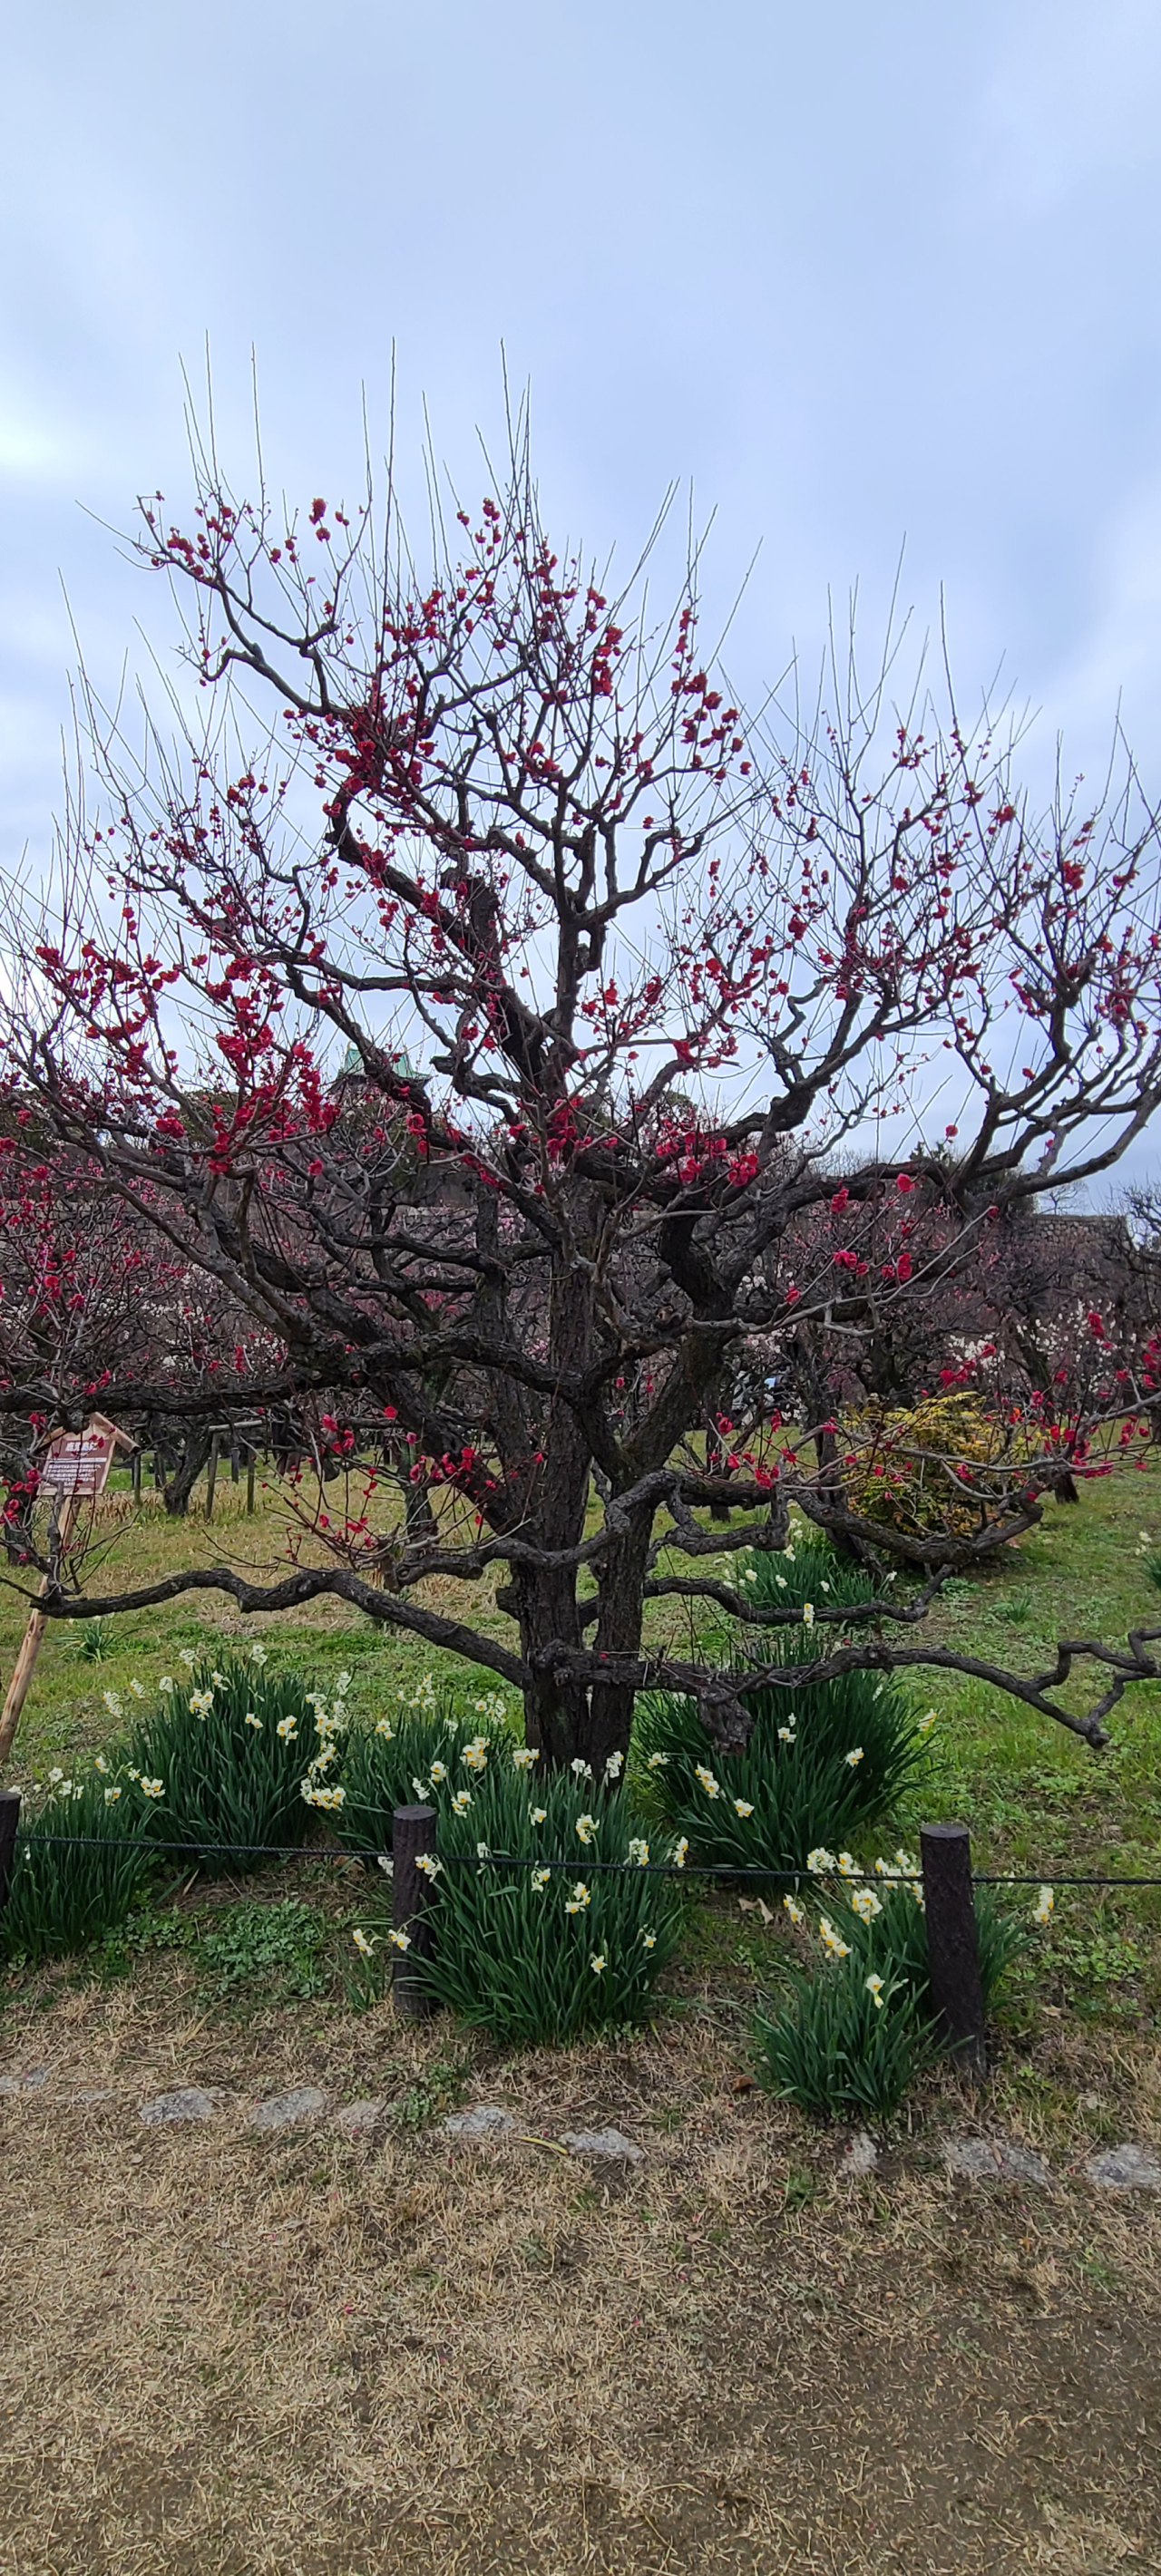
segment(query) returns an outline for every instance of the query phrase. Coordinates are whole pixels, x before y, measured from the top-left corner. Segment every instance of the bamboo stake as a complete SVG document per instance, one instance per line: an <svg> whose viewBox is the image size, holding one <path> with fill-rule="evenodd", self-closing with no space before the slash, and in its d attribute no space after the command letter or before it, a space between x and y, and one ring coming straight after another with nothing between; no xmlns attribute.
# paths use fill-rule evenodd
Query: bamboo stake
<svg viewBox="0 0 1161 2576"><path fill-rule="evenodd" d="M46 1614L34 1608L29 1619L0 1717L0 1768L8 1761L20 1716L31 1682L40 1646L47 1623ZM66 1495L61 1506L58 1524L58 1562L63 1557L77 1520L82 1497L75 1492ZM51 1578L46 1575L40 1587L42 1596L49 1588Z"/></svg>

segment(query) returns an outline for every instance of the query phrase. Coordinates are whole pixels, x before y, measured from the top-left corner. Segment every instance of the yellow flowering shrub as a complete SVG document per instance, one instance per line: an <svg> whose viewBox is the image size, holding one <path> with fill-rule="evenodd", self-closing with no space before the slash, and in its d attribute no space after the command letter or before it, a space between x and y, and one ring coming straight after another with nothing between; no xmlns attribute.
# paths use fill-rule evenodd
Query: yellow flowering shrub
<svg viewBox="0 0 1161 2576"><path fill-rule="evenodd" d="M983 1506L997 1507L1021 1490L1025 1469L1008 1433L971 1392L959 1389L926 1399L912 1408L888 1409L870 1406L847 1413L842 1424L844 1483L851 1508L870 1521L913 1537L942 1532L965 1538L980 1526Z"/></svg>

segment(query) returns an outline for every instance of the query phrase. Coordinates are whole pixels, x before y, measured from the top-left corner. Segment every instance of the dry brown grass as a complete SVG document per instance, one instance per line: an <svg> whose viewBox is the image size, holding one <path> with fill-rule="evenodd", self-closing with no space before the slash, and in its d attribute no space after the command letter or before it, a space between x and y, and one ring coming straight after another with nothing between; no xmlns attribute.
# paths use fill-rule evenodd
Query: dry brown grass
<svg viewBox="0 0 1161 2576"><path fill-rule="evenodd" d="M1073 2576L1158 2565L1159 2227L1155 2204L1096 2194L1077 2168L1096 2137L1161 2132L1161 2064L1143 2042L1115 2062L1065 2033L1001 2078L985 2117L1048 2149L1063 2181L1053 2191L949 2183L938 2164L938 2131L973 2116L948 2085L932 2090L873 2178L844 2181L837 2141L742 2089L736 2027L706 1992L646 2038L504 2063L477 2048L466 2097L503 2103L518 2119L513 2139L468 2147L397 2120L353 2143L326 2124L270 2137L246 2132L246 2105L295 2081L319 2082L331 2098L438 2094L458 2041L440 2022L410 2033L384 2007L360 2019L326 2006L208 2020L185 1965L166 1958L115 1989L70 1988L8 2031L5 2065L48 2064L44 2088L3 2103L2 2576L525 2576L758 2576L1002 2576L1024 2567ZM206 2128L143 2129L140 2100L182 2081L222 2087L220 2119ZM552 2144L558 2130L613 2121L646 2148L640 2168L583 2167Z"/></svg>

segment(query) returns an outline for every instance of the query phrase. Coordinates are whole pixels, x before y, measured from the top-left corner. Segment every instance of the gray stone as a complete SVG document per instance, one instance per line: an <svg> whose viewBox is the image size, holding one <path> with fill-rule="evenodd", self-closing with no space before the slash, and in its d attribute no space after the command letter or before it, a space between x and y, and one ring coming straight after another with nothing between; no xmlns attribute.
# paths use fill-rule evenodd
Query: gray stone
<svg viewBox="0 0 1161 2576"><path fill-rule="evenodd" d="M1051 2172L1042 2157L1007 2140L969 2137L946 2142L943 2150L945 2163L951 2173L970 2179L996 2179L1021 2181L1047 2187L1052 2181Z"/></svg>
<svg viewBox="0 0 1161 2576"><path fill-rule="evenodd" d="M326 2107L326 2095L316 2087L301 2086L259 2103L250 2114L248 2124L251 2130L265 2132L281 2130L321 2113Z"/></svg>
<svg viewBox="0 0 1161 2576"><path fill-rule="evenodd" d="M75 2091L72 2096L74 2102L87 2105L95 2104L112 2098L112 2088L103 2087L101 2088L82 2088Z"/></svg>
<svg viewBox="0 0 1161 2576"><path fill-rule="evenodd" d="M875 2169L878 2159L878 2151L875 2141L867 2131L859 2130L851 2139L841 2160L839 2169L842 2176L852 2178L866 2175Z"/></svg>
<svg viewBox="0 0 1161 2576"><path fill-rule="evenodd" d="M0 2095L9 2096L40 2089L46 2082L49 2070L43 2066L27 2070L17 2076L0 2076Z"/></svg>
<svg viewBox="0 0 1161 2576"><path fill-rule="evenodd" d="M578 2156L594 2156L611 2160L619 2159L637 2163L643 2160L643 2150L613 2127L608 2127L598 2130L561 2133L559 2141L571 2154Z"/></svg>
<svg viewBox="0 0 1161 2576"><path fill-rule="evenodd" d="M511 2132L516 2125L512 2115L496 2106L479 2104L464 2112L451 2115L441 2123L443 2134L474 2139L492 2135L502 2135Z"/></svg>
<svg viewBox="0 0 1161 2576"><path fill-rule="evenodd" d="M1100 2152L1087 2161L1085 2168L1088 2178L1099 2187L1120 2191L1136 2189L1161 2189L1161 2164L1153 2154L1131 2143L1125 2143L1114 2148Z"/></svg>
<svg viewBox="0 0 1161 2576"><path fill-rule="evenodd" d="M381 2123L390 2107L387 2097L358 2100L343 2107L335 2114L335 2126L347 2136L354 2137L367 2134Z"/></svg>
<svg viewBox="0 0 1161 2576"><path fill-rule="evenodd" d="M177 2122L203 2122L214 2118L218 2101L212 2093L188 2086L165 2093L140 2106L140 2118L147 2125L159 2125Z"/></svg>

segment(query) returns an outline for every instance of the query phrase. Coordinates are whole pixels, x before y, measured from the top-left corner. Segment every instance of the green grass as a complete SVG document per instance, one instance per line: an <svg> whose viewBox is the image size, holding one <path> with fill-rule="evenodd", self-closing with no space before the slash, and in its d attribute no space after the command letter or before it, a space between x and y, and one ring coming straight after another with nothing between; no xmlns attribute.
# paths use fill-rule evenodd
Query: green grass
<svg viewBox="0 0 1161 2576"><path fill-rule="evenodd" d="M292 1669L327 1694L344 1668L352 1674L350 1702L355 1711L372 1717L397 1711L400 1691L409 1698L429 1671L469 1705L497 1678L351 1614L345 1605L321 1601L285 1616L244 1618L225 1595L199 1594L102 1622L95 1655L92 1621L50 1622L42 1643L15 1748L9 1777L19 1783L43 1777L49 1768L105 1746L114 1728L104 1694L127 1700L133 1680L140 1681L152 1701L161 1676L178 1670L182 1648L213 1661L230 1645L242 1647L258 1636L269 1651L271 1673ZM199 1496L185 1521L169 1522L151 1506L137 1520L107 1529L97 1521L85 1570L85 1590L92 1595L148 1585L183 1566L226 1564L255 1580L273 1582L286 1574L289 1521L285 1492L272 1483L259 1487L259 1509L248 1519L234 1490L219 1478L214 1518L207 1527ZM0 1588L0 1671L11 1672L30 1607L13 1568ZM465 1587L467 1615L484 1632L512 1641L513 1622L496 1608L488 1585ZM433 1605L446 1608L461 1588L440 1583L428 1587Z"/></svg>
<svg viewBox="0 0 1161 2576"><path fill-rule="evenodd" d="M1130 1692L1110 1721L1113 1746L1098 1757L1064 1731L978 1682L922 1671L911 1682L918 1706L939 1712L922 1787L880 1831L912 1843L922 1817L963 1817L971 1826L977 1868L1034 1873L1072 1867L1115 1874L1161 1873L1161 1685ZM105 1745L118 1730L103 1701L106 1690L125 1698L134 1677L150 1691L185 1646L203 1655L261 1634L275 1670L294 1667L310 1686L329 1691L342 1667L351 1672L350 1705L361 1716L393 1715L427 1673L467 1709L496 1677L351 1616L342 1605L317 1604L281 1619L243 1620L227 1599L200 1595L105 1623L95 1661L79 1622L49 1626L23 1717L11 1778L28 1783ZM1086 1484L1078 1507L1049 1506L1044 1523L984 1574L952 1584L929 1624L931 1637L1027 1672L1048 1664L1059 1636L1089 1634L1115 1644L1135 1625L1161 1624L1161 1597L1148 1575L1161 1530L1158 1469ZM1053 1925L1013 1991L1017 2001L1035 1976L1040 1993L1066 2010L1112 2023L1143 2019L1161 2003L1161 1894L1161 1890L1060 1892ZM197 1511L177 1525L148 1510L137 1523L98 1533L85 1576L91 1593L151 1580L184 1563L228 1562L271 1580L286 1564L287 1513L277 1487L260 1488L260 1511L247 1520L232 1489L219 1480L216 1517L209 1527ZM509 1643L515 1631L486 1588L439 1583L430 1598ZM27 1609L14 1590L0 1590L0 1666L11 1671ZM673 1604L663 1603L649 1616L649 1643L680 1635Z"/></svg>

